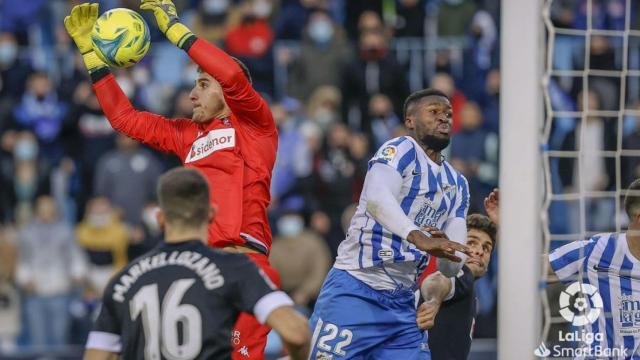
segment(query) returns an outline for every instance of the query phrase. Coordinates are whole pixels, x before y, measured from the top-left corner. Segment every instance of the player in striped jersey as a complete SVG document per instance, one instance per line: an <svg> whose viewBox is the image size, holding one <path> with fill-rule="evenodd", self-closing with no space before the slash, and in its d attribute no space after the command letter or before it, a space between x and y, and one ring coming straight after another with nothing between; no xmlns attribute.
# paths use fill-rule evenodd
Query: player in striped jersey
<svg viewBox="0 0 640 360"><path fill-rule="evenodd" d="M576 241L555 249L549 256L551 266L558 278L567 284L579 281L596 287L602 299L602 308L598 317L592 323L585 325L587 331L596 339L591 345L593 351L608 349L626 349L626 355L618 358L640 360L640 188L640 179L636 179L629 187L630 191L625 199L625 209L630 221L628 232L598 234L586 241ZM587 300L587 314L594 304Z"/></svg>
<svg viewBox="0 0 640 360"><path fill-rule="evenodd" d="M460 261L469 251L466 245L466 217L469 201L467 180L441 157L441 151L449 144L451 127L451 103L444 93L432 89L425 89L412 94L405 100L404 111L405 124L411 135L393 139L384 144L370 161L362 195L345 240L339 246L337 259L323 286L310 321L313 333L311 359L429 359L429 353L422 332L417 328L413 293L418 272L427 262L428 253L439 257L439 269L451 277L461 269ZM444 231L433 237L421 229L433 226Z"/></svg>

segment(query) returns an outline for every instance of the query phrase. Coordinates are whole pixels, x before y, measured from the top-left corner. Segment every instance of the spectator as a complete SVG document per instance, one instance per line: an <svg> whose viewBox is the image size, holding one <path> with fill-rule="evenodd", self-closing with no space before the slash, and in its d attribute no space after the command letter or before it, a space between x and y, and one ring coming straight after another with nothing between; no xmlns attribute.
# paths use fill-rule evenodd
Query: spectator
<svg viewBox="0 0 640 360"><path fill-rule="evenodd" d="M85 81L79 84L75 90L68 119L69 126L73 129L73 133L68 135L65 142L68 155L75 160L80 183L76 201L77 214L82 214L84 210L84 205L93 194L94 176L98 160L114 147L115 132L104 115L89 83Z"/></svg>
<svg viewBox="0 0 640 360"><path fill-rule="evenodd" d="M463 107L467 100L465 94L456 88L454 80L449 74L443 73L436 73L431 81L431 87L444 92L449 98L451 102L453 115L452 126L452 131L457 132L460 127L460 120L459 118Z"/></svg>
<svg viewBox="0 0 640 360"><path fill-rule="evenodd" d="M330 128L327 136L322 158L316 168L317 188L317 197L319 208L325 215L317 214L312 221L312 226L326 236L333 254L336 253L338 244L342 241L344 234L341 229L341 216L344 208L353 202L354 189L359 187L355 180L364 177L357 172L362 170L358 162L354 161L351 151L350 146L354 138L348 128L343 123L335 123Z"/></svg>
<svg viewBox="0 0 640 360"><path fill-rule="evenodd" d="M17 256L17 248L13 229L8 226L4 227L0 226L0 354L4 351L10 351L15 350L16 344L16 339L21 331L20 314L20 300L18 292L13 283Z"/></svg>
<svg viewBox="0 0 640 360"><path fill-rule="evenodd" d="M486 130L498 134L499 132L499 118L500 108L499 104L500 96L500 72L496 69L492 69L487 76L484 89L484 93L479 102L483 110L483 119L484 117L483 128Z"/></svg>
<svg viewBox="0 0 640 360"><path fill-rule="evenodd" d="M236 6L235 7L232 0L205 0L199 3L198 8L193 19L192 27L194 32L203 38L220 46L229 28L236 26L241 20L241 14Z"/></svg>
<svg viewBox="0 0 640 360"><path fill-rule="evenodd" d="M367 122L366 114L371 96L380 93L387 95L392 101L395 113L401 113L404 99L409 90L405 70L389 53L388 42L384 35L381 31L369 31L360 34L359 51L359 56L347 70L343 91L344 96L343 111L344 115L351 113L351 108L354 107L357 115L348 117L348 122L351 127L367 133L371 133L371 124Z"/></svg>
<svg viewBox="0 0 640 360"><path fill-rule="evenodd" d="M278 128L279 145L272 177L271 186L272 199L271 210L272 214L277 216L282 209L289 209L297 211L303 211L307 209L307 197L310 191L310 176L312 171L313 159L309 145L299 129L299 121L295 114L300 106L294 99L289 99L280 104L273 105L271 109Z"/></svg>
<svg viewBox="0 0 640 360"><path fill-rule="evenodd" d="M316 125L324 136L330 126L334 123L339 120L340 107L342 102L342 94L338 88L329 86L321 86L312 93L307 104L306 114L308 120Z"/></svg>
<svg viewBox="0 0 640 360"><path fill-rule="evenodd" d="M156 180L162 172L161 164L150 152L140 147L138 142L123 135L118 135L116 142L117 148L103 156L99 161L96 170L95 194L106 198L115 206L121 210L124 222L131 226L140 226L142 210L147 202L154 198ZM126 179L126 184L121 180Z"/></svg>
<svg viewBox="0 0 640 360"><path fill-rule="evenodd" d="M437 35L443 37L462 37L466 33L468 24L470 24L476 11L476 6L472 0L444 0L439 7L437 18L438 23L437 30Z"/></svg>
<svg viewBox="0 0 640 360"><path fill-rule="evenodd" d="M29 76L27 90L19 103L13 112L14 124L17 128L28 130L34 133L42 150L41 154L48 160L51 165L56 165L63 158L63 148L59 136L63 127L63 123L67 110L66 104L58 100L57 95L47 73L37 72Z"/></svg>
<svg viewBox="0 0 640 360"><path fill-rule="evenodd" d="M273 5L271 0L249 0L240 5L240 9L242 16L241 22L237 25L230 28L225 38L224 42L227 49L230 54L240 59L251 71L253 82L253 86L259 91L265 92L269 94L273 94L273 63L271 53L274 37L274 33L268 20L271 15Z"/></svg>
<svg viewBox="0 0 640 360"><path fill-rule="evenodd" d="M395 130L397 127L402 126L402 123L398 117L394 112L392 103L388 96L381 94L372 95L369 105L368 115L370 119L368 120L371 124L373 139L375 148L378 148L388 140L392 138Z"/></svg>
<svg viewBox="0 0 640 360"><path fill-rule="evenodd" d="M331 260L329 250L323 239L309 229L305 229L303 217L297 213L287 213L278 219L277 224L278 236L275 237L270 255L270 261L281 276L281 288L289 294L297 305L309 311L318 294L330 266Z"/></svg>
<svg viewBox="0 0 640 360"><path fill-rule="evenodd" d="M158 208L156 201L150 201L145 206L142 213L142 223L141 227L135 228L132 234L127 252L128 259L135 259L156 246L162 241L162 230L156 218L156 212Z"/></svg>
<svg viewBox="0 0 640 360"><path fill-rule="evenodd" d="M0 116L7 111L21 98L25 90L28 76L32 71L31 67L25 59L21 58L17 41L13 33L7 32L0 32ZM0 129L3 128L2 120L0 120Z"/></svg>
<svg viewBox="0 0 640 360"><path fill-rule="evenodd" d="M81 251L76 245L72 228L69 224L59 220L55 203L51 197L43 196L37 199L35 214L35 219L19 232L18 236L19 254L16 275L16 280L24 292L24 297L28 330L32 344L38 346L59 346L67 343L67 335L69 331L69 316L68 305L73 288L81 283L86 269L85 259Z"/></svg>
<svg viewBox="0 0 640 360"><path fill-rule="evenodd" d="M426 16L425 5L426 0L399 0L397 3L397 12L395 22L395 36L399 38L406 37L421 37L425 36L424 29L425 20Z"/></svg>
<svg viewBox="0 0 640 360"><path fill-rule="evenodd" d="M87 252L89 263L89 270L87 274L88 283L100 299L103 291L112 275L127 264L128 231L125 225L119 218L107 199L103 197L98 197L93 199L88 203L84 219L76 228L76 235L79 245Z"/></svg>
<svg viewBox="0 0 640 360"><path fill-rule="evenodd" d="M30 213L31 205L36 196L48 190L48 179L46 175L49 173L47 163L40 160L38 144L34 135L27 131L17 133L14 149L13 147L13 174L14 178L13 180L15 195L16 205L25 209Z"/></svg>
<svg viewBox="0 0 640 360"><path fill-rule="evenodd" d="M335 24L326 12L317 11L311 14L302 39L300 56L292 63L291 76L289 83L289 94L300 96L302 101L307 101L314 90L322 85L339 86L342 80L346 66L350 61L351 55L345 35L340 27Z"/></svg>
<svg viewBox="0 0 640 360"><path fill-rule="evenodd" d="M483 209L483 198L491 192L498 184L498 171L497 167L498 151L498 140L497 135L486 131L482 128L482 115L481 110L477 104L472 102L467 102L461 112L461 129L451 140L451 164L467 178L469 185L469 192L478 195L471 198L470 211L477 212Z"/></svg>

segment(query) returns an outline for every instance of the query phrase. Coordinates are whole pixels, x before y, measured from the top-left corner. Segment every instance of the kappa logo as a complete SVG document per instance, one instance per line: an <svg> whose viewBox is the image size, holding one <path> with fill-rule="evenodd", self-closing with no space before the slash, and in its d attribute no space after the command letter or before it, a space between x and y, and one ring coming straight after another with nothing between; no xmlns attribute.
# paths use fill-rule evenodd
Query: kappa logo
<svg viewBox="0 0 640 360"><path fill-rule="evenodd" d="M228 129L222 129L210 131L207 135L194 141L190 151L185 161L185 163L193 162L204 158L219 150L227 148L233 148L235 145L235 129L230 128Z"/></svg>
<svg viewBox="0 0 640 360"><path fill-rule="evenodd" d="M238 351L239 353L245 357L249 357L249 352L247 346L242 346Z"/></svg>

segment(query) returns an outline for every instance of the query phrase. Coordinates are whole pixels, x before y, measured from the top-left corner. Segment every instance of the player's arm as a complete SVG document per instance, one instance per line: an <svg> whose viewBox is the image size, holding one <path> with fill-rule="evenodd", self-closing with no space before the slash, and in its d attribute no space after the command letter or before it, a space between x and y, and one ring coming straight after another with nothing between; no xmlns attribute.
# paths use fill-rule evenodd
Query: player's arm
<svg viewBox="0 0 640 360"><path fill-rule="evenodd" d="M158 27L165 35L170 42L184 50L201 69L216 79L222 87L225 99L231 110L243 121L249 122L252 127L263 133L271 134L277 128L265 100L256 91L238 63L229 55L221 49L203 39L196 37L180 20L177 14L175 6L171 0L142 0L141 9L153 11Z"/></svg>
<svg viewBox="0 0 640 360"><path fill-rule="evenodd" d="M239 260L234 264L239 267L235 269L234 273L243 275L239 278L233 291L233 296L236 300L241 311L252 312L258 321L271 327L277 332L294 360L307 358L309 350L310 339L308 325L308 320L293 308L294 302L286 293L277 289L271 280L266 277L263 272L258 270L255 264L240 254Z"/></svg>
<svg viewBox="0 0 640 360"><path fill-rule="evenodd" d="M98 16L98 3L85 3L73 7L70 15L65 18L64 24L67 31L76 44L82 55L84 62L93 84L94 89L103 111L114 129L159 150L173 153L179 155L180 150L179 141L180 128L185 124L180 121L172 121L159 115L135 110L127 97L119 86L106 63L99 59L93 50L90 34Z"/></svg>
<svg viewBox="0 0 640 360"><path fill-rule="evenodd" d="M420 290L424 303L419 306L417 313L417 323L420 328L424 330L431 328L434 324L435 317L440 307L443 302L453 302L469 296L474 285L474 279L473 275L468 267L463 267L463 270L453 278L448 278L439 272L436 272L427 276L421 285Z"/></svg>
<svg viewBox="0 0 640 360"><path fill-rule="evenodd" d="M453 287L453 278L447 278L439 272L435 272L424 279L420 288L420 292L424 301L418 308L416 321L420 329L427 330L433 327L437 313L442 303L452 291Z"/></svg>
<svg viewBox="0 0 640 360"><path fill-rule="evenodd" d="M84 360L98 360L117 359L122 350L122 342L120 334L120 323L116 314L115 305L112 295L113 283L117 276L114 276L105 289L102 300L102 306L99 314L88 336L85 348Z"/></svg>
<svg viewBox="0 0 640 360"><path fill-rule="evenodd" d="M409 150L404 155L396 154L393 160L376 157L370 162L370 168L366 175L363 192L367 202L367 212L387 230L414 244L419 249L439 257L446 257L453 261L462 261L459 257L454 255L455 251L468 252L467 248L463 245L452 242L441 236L436 237L425 233L408 218L397 199L401 191L404 169L396 167L396 164L405 163L394 159L398 157L411 156Z"/></svg>
<svg viewBox="0 0 640 360"><path fill-rule="evenodd" d="M597 243L597 238L593 238L589 240L574 241L570 243L557 248L550 253L548 258L550 266L556 275L562 282L569 283L579 279L576 278L580 270L584 265L584 263L593 250Z"/></svg>

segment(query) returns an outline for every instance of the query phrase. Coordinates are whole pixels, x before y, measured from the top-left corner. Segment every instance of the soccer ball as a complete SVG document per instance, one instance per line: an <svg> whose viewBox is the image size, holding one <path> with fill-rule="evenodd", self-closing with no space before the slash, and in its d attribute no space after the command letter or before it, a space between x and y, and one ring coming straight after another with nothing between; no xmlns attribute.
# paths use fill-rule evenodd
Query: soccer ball
<svg viewBox="0 0 640 360"><path fill-rule="evenodd" d="M148 26L142 17L135 11L123 8L116 8L103 13L97 20L91 33L93 49L100 59L111 66L120 67L128 67L133 65L142 59L147 52L150 46L150 35Z"/></svg>

